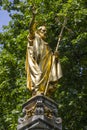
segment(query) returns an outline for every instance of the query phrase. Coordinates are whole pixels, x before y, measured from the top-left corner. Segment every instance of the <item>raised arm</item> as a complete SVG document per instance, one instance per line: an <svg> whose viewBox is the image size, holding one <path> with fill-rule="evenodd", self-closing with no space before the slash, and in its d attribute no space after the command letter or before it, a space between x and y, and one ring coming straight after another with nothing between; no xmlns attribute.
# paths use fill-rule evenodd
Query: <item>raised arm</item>
<svg viewBox="0 0 87 130"><path fill-rule="evenodd" d="M35 21L35 17L37 13L37 12L34 6L32 8L32 17L31 21L29 25L29 31L30 35L29 33L29 39L32 39L30 40L34 39L35 33L35 24L36 26Z"/></svg>

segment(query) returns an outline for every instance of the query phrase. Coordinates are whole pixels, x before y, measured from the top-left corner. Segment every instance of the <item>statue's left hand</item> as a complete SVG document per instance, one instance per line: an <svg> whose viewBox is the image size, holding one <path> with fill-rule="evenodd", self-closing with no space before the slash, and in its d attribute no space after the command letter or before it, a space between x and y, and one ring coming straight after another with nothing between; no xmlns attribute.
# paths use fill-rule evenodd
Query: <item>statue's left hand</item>
<svg viewBox="0 0 87 130"><path fill-rule="evenodd" d="M58 58L59 53L57 52L59 51L56 51L54 52L55 58Z"/></svg>

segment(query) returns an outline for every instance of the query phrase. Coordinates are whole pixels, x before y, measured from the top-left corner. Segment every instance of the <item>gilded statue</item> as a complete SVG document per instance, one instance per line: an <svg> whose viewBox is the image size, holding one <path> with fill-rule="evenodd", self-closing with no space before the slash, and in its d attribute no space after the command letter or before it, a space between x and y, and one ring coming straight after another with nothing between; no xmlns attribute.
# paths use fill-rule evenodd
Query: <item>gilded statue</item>
<svg viewBox="0 0 87 130"><path fill-rule="evenodd" d="M62 73L61 66L59 60L58 53L56 52L53 53L50 47L49 48L49 44L45 41L47 33L46 27L43 25L36 29L38 30L35 30L35 17L36 13L34 9L32 12L33 16L31 21L29 29L28 41L27 48L26 59L26 63L27 81L27 88L31 91L33 95L41 94L45 95L51 91L54 90L57 84L59 79L62 77Z"/></svg>

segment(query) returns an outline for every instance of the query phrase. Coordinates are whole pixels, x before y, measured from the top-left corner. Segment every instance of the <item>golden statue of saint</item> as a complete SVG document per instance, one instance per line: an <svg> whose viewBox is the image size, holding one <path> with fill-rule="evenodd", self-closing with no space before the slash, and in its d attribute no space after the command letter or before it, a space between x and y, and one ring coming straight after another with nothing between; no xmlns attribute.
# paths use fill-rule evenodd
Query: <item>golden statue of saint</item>
<svg viewBox="0 0 87 130"><path fill-rule="evenodd" d="M33 22L32 22L30 28L30 34L28 36L27 52L26 59L26 64L27 80L27 87L32 93L36 95L38 94L42 94L46 95L49 91L49 90L53 90L55 89L55 85L58 83L58 79L62 77L62 73L60 63L58 59L58 55L57 54L52 52L50 47L49 46L49 45L46 41L45 43L46 33L47 31L45 26L40 26L35 32L34 27L34 26ZM34 17L33 16L33 20L31 20L34 21Z"/></svg>

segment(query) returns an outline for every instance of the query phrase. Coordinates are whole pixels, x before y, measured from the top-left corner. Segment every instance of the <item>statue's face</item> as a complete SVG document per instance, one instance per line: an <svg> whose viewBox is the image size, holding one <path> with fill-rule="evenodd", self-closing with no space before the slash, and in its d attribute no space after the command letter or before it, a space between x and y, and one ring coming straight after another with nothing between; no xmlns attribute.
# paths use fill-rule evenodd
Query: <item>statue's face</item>
<svg viewBox="0 0 87 130"><path fill-rule="evenodd" d="M43 40L44 38L45 40L46 36L47 31L45 26L41 26L40 28L39 26L39 34Z"/></svg>

